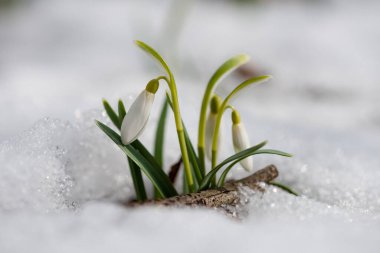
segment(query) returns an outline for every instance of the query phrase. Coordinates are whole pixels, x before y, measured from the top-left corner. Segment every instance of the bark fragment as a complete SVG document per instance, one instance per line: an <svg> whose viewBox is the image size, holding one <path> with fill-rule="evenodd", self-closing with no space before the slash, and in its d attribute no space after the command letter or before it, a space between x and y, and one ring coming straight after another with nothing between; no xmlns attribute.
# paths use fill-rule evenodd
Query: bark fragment
<svg viewBox="0 0 380 253"><path fill-rule="evenodd" d="M142 203L132 202L128 204L129 206L150 205L179 206L181 205L188 206L202 206L212 208L216 208L226 206L233 206L237 205L240 201L239 190L239 186L246 186L254 190L261 191L265 191L260 185L261 182L267 183L275 179L278 175L278 171L275 165L269 165L264 168L245 178L235 181L231 181L226 183L224 187L202 191L200 192L177 196L161 200L153 200L147 201Z"/></svg>

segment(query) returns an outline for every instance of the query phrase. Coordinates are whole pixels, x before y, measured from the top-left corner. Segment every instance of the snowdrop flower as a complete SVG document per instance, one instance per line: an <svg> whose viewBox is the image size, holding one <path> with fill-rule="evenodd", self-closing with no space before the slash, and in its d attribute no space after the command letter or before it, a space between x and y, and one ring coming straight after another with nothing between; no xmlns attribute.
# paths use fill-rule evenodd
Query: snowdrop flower
<svg viewBox="0 0 380 253"><path fill-rule="evenodd" d="M235 152L237 153L246 149L250 147L250 142L244 124L241 122L239 113L235 110L233 110L231 116L233 124L232 127L232 132L233 144ZM247 171L252 171L253 167L253 161L251 156L240 161L241 164L243 168Z"/></svg>
<svg viewBox="0 0 380 253"><path fill-rule="evenodd" d="M133 142L139 137L147 123L155 96L155 94L158 88L159 84L157 79L152 79L146 86L146 87L139 95L133 103L126 114L123 120L121 128L121 139L123 144L127 145Z"/></svg>
<svg viewBox="0 0 380 253"><path fill-rule="evenodd" d="M205 139L206 156L210 161L212 157L212 145L213 137L215 129L217 116L220 108L221 103L221 99L219 96L215 95L216 96L213 96L210 102L210 111L208 116L206 120ZM222 134L223 130L221 129L219 132L218 141L218 147L217 145L218 150L220 150L220 146L222 139ZM222 128L222 124L221 127Z"/></svg>

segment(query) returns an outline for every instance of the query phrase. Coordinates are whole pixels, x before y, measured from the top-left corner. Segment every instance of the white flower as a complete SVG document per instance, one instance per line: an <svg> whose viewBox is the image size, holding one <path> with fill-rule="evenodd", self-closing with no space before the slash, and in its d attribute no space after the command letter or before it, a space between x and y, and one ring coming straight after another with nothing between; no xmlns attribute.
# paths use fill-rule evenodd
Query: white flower
<svg viewBox="0 0 380 253"><path fill-rule="evenodd" d="M155 97L155 93L158 88L158 83L157 81L153 83L153 81L149 82L145 90L142 91L133 103L126 114L123 120L121 128L121 139L123 144L127 145L131 143L137 139L143 131L148 121L152 105Z"/></svg>
<svg viewBox="0 0 380 253"><path fill-rule="evenodd" d="M235 152L237 153L246 149L250 147L250 142L244 125L240 120L236 111L233 112L233 117L232 134L233 144ZM253 161L251 156L248 157L240 161L241 164L244 169L248 171L252 171L253 167Z"/></svg>

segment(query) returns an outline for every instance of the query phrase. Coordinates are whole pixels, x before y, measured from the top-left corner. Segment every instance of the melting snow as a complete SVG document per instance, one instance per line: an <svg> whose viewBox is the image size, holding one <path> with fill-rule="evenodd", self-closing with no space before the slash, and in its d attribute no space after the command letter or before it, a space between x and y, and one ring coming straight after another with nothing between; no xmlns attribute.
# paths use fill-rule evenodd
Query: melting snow
<svg viewBox="0 0 380 253"><path fill-rule="evenodd" d="M262 4L242 9L210 2L194 4L180 39L176 69L179 73L179 89L185 121L194 140L198 108L200 97L203 87L194 83L205 83L216 66L227 57L245 50L254 58L254 67L263 66L260 72L271 73L276 77L269 85L254 88L243 94L242 99L234 102L249 130L252 144L268 139L269 146L296 154L292 159L267 156L254 158L257 170L271 162L279 166L280 174L278 181L289 185L303 196L295 197L269 185L265 194L242 189L243 203L236 209L242 219L236 220L214 210L152 207L126 209L117 204L134 196L125 156L94 125L94 119L109 123L100 109L100 100L103 95L113 101L121 95L128 104L155 70L138 69L143 59L129 41L137 37L152 42L158 28L145 18L133 14L143 12L154 20L162 19L167 8L152 2L113 1L109 3L82 1L77 3L88 10L85 16L75 1L48 1L40 0L30 5L17 8L14 14L0 15L0 44L3 50L0 62L0 141L0 252L149 252L154 251L179 252L226 251L247 252L360 252L378 252L380 248L380 204L379 113L378 58L379 5L375 2L327 1L323 4ZM176 135L167 135L166 166L179 158ZM159 106L156 106L143 137L143 143L151 144ZM226 82L218 92L224 94L233 87ZM245 176L245 171L236 167L233 177ZM227 139L223 156L231 152L231 142ZM162 89L155 104L159 105L164 94ZM73 23L67 23L67 16L72 17ZM174 129L171 123L168 134Z"/></svg>

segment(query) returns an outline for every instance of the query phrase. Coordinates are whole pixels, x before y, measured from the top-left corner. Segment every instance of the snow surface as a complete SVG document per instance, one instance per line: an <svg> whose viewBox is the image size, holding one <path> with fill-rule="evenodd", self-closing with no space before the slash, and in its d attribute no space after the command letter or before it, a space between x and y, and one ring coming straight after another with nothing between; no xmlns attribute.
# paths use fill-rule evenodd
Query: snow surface
<svg viewBox="0 0 380 253"><path fill-rule="evenodd" d="M241 252L378 252L380 248L380 133L379 43L380 29L379 4L375 1L329 1L301 3L297 1L276 1L240 7L224 1L186 3L184 24L175 44L169 28L163 28L173 14L167 14L171 2L147 1L55 1L39 0L7 11L0 10L0 211L0 252L149 252L153 251L180 252L232 251ZM105 97L114 102L121 96L129 105L144 85L157 71L130 42L134 39L142 39L163 51L177 74L182 110L186 124L195 140L200 98L204 86L213 70L227 57L244 51L252 56L252 66L259 72L272 74L275 78L267 84L250 89L234 102L249 130L251 143L269 140L268 146L295 154L292 159L267 156L254 158L257 170L271 162L279 166L280 174L278 181L289 185L303 196L295 197L269 186L265 194L242 190L243 202L236 210L240 218L234 219L214 210L157 207L126 209L117 204L134 196L125 157L94 125L94 118L110 124L100 106L100 98ZM169 124L166 148L166 166L175 161L179 156L173 124ZM158 111L160 106L156 106L141 141L151 146ZM224 96L240 78L228 78L217 91ZM232 152L227 116L223 157ZM233 177L241 177L247 174L242 168L236 168ZM156 104L160 104L165 92L162 88L158 93Z"/></svg>

